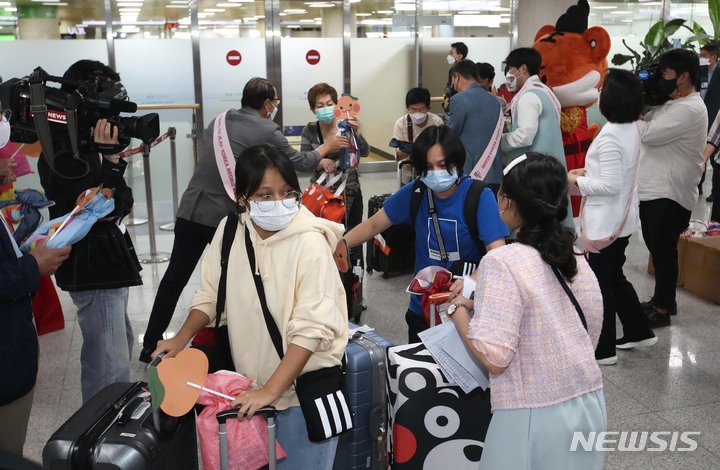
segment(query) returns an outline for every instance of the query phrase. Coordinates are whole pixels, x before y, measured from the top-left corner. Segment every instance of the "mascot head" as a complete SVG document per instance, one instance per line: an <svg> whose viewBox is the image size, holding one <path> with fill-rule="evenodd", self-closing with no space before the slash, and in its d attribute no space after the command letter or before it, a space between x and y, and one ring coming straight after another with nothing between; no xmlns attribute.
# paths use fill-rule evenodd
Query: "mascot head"
<svg viewBox="0 0 720 470"><path fill-rule="evenodd" d="M345 119L349 117L355 117L360 111L360 105L356 97L348 94L343 94L337 103L334 109L333 113L336 118L341 119Z"/></svg>
<svg viewBox="0 0 720 470"><path fill-rule="evenodd" d="M589 5L587 0L579 0L577 5L573 5L560 17L555 25L544 25L536 35L533 48L539 51L542 56L542 65L539 78L552 89L563 107L581 106L586 107L596 102L599 94L598 90L602 83L607 66L607 58L610 48L610 37L606 30L600 27L588 27Z"/></svg>

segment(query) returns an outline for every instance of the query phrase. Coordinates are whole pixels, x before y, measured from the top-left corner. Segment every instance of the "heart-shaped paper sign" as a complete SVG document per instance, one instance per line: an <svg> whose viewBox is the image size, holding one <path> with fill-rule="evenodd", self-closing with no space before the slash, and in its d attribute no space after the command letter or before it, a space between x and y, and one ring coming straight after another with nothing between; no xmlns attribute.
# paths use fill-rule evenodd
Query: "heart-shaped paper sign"
<svg viewBox="0 0 720 470"><path fill-rule="evenodd" d="M207 357L202 351L192 348L186 348L173 358L163 359L157 367L157 373L166 393L160 407L167 415L178 417L185 415L196 403L201 390L187 385L188 382L203 386L208 372L208 362Z"/></svg>

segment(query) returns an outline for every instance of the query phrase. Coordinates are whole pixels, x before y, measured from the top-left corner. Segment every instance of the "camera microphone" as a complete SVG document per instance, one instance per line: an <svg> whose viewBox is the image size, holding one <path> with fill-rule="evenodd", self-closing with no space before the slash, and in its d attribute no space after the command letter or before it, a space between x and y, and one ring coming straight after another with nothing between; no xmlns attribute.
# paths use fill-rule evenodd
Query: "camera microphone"
<svg viewBox="0 0 720 470"><path fill-rule="evenodd" d="M114 99L108 100L98 100L99 104L105 106L112 112L116 112L135 113L137 110L137 104L133 102L124 100Z"/></svg>
<svg viewBox="0 0 720 470"><path fill-rule="evenodd" d="M108 109L112 113L135 113L137 110L137 104L131 101L121 100L112 98L110 99L86 99L87 102L94 104L98 106L103 109Z"/></svg>

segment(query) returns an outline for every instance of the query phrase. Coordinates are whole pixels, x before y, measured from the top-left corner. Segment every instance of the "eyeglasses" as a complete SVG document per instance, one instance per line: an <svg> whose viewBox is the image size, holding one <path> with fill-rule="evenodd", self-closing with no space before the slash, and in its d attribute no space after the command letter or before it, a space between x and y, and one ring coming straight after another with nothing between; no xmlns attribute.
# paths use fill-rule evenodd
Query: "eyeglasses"
<svg viewBox="0 0 720 470"><path fill-rule="evenodd" d="M256 203L260 211L265 212L269 212L273 210L278 200L273 198L271 195L265 195L257 199L254 199L250 197L245 198L249 201L252 201ZM280 201L287 208L292 208L300 204L303 195L296 191L290 191L285 193Z"/></svg>
<svg viewBox="0 0 720 470"><path fill-rule="evenodd" d="M281 100L279 99L271 99L273 100L269 100L273 103L274 106L279 107Z"/></svg>

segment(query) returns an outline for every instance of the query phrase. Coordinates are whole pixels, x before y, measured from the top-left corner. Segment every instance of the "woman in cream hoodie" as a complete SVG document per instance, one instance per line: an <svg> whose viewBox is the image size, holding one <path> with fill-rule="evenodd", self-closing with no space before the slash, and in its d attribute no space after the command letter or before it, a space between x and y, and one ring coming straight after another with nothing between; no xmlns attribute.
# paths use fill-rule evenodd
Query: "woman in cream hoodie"
<svg viewBox="0 0 720 470"><path fill-rule="evenodd" d="M340 364L347 343L348 329L345 293L332 254L343 233L343 226L317 217L300 204L301 192L292 163L270 146L262 145L246 149L237 159L235 174L238 204L244 206L230 254L227 277L227 296L225 313L233 360L237 371L254 381L254 388L240 394L232 404L249 417L260 407L272 404L278 409L277 438L288 456L278 467L331 469L338 437L318 443L309 442L293 381L303 373ZM153 356L166 351L170 357L181 351L199 330L215 321L217 291L221 272L220 255L225 219L221 223L202 263L202 282L192 301L190 314L177 335L169 340L160 341ZM256 271L261 277L269 310L283 337L284 358L280 360L267 329L245 246L245 230L249 231L256 259Z"/></svg>

